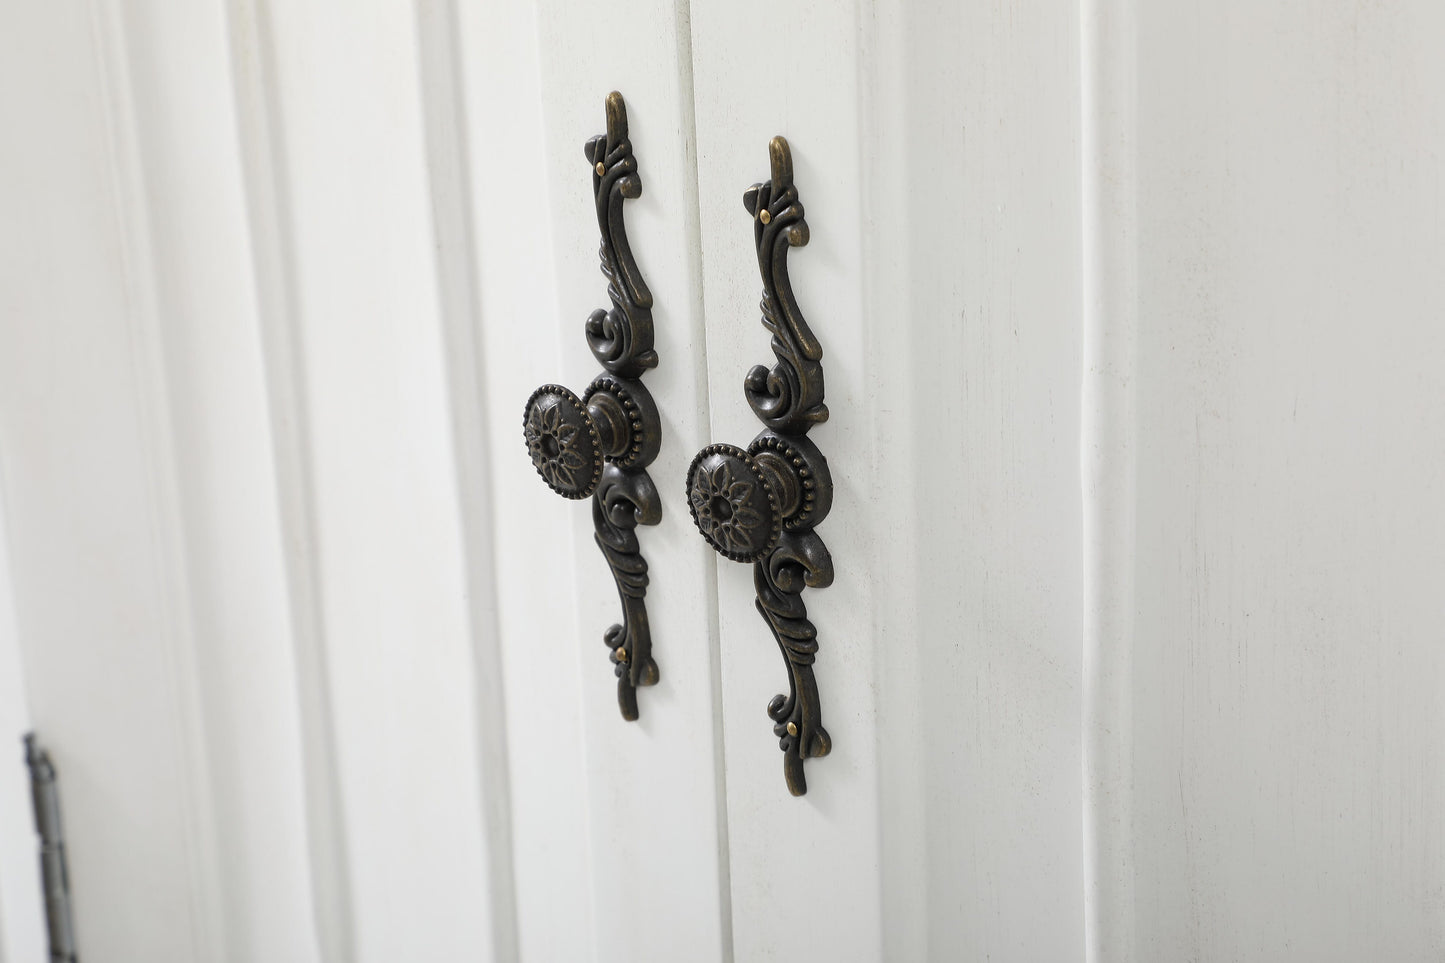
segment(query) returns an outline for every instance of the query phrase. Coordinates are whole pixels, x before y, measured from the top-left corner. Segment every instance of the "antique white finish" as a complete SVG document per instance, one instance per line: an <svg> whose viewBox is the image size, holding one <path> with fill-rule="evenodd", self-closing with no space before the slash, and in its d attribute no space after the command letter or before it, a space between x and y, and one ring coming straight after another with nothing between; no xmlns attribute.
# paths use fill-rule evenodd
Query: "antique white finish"
<svg viewBox="0 0 1445 963"><path fill-rule="evenodd" d="M1284 0L878 3L501 0L55 0L0 7L0 961L38 959L45 941L19 735L37 729L59 765L81 958L156 963L393 963L412 960L579 961L1427 961L1445 956L1444 507L1442 166L1445 144L1445 9L1429 0L1308 6ZM830 419L810 435L828 457L837 491L820 533L834 554L836 583L806 596L822 641L816 671L833 753L808 763L808 795L789 796L765 706L787 679L743 566L718 564L689 521L682 480L692 454L714 439L746 444L758 428L740 390L747 368L770 359L744 189L768 176L768 139L787 136L812 240L789 257L794 289L824 349ZM519 416L532 387L592 378L582 320L606 301L584 145L614 88L625 95L644 194L627 205L628 234L654 296L660 366L645 377L663 416L662 525L641 530L659 686L641 691L641 720L622 722L602 635L618 606L586 505L560 503L532 473Z"/></svg>

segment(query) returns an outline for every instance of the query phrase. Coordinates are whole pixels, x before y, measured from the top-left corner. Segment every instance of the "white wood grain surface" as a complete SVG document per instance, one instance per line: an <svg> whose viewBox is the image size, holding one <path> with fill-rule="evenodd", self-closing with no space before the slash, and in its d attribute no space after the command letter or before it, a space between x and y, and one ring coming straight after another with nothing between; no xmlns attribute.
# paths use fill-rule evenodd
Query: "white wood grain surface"
<svg viewBox="0 0 1445 963"><path fill-rule="evenodd" d="M880 3L228 0L61 0L0 9L0 739L34 724L59 762L82 958L157 963L388 963L416 959L583 961L933 960L1314 963L1445 959L1440 580L1445 574L1442 221L1445 13L1427 0L1310 5L1288 0ZM796 293L824 348L831 421L812 431L838 486L822 535L838 567L834 585L804 595L822 640L816 668L833 754L807 762L809 795L789 797L764 706L787 682L782 658L754 608L750 568L716 560L692 528L682 488L691 455L711 440L745 444L759 429L740 389L747 368L770 359L743 189L766 177L772 135L789 138L812 241L789 256ZM663 413L662 524L639 531L653 577L647 600L662 683L640 692L641 721L622 722L602 635L618 606L585 503L561 502L534 477L517 425L525 397L547 380L582 389L596 372L581 326L606 297L583 142L603 129L603 97L624 93L645 192L625 209L631 242L655 296L659 367L644 377ZM41 945L32 840L17 743L0 778L0 960L20 963Z"/></svg>
<svg viewBox="0 0 1445 963"><path fill-rule="evenodd" d="M310 483L320 604L350 890L353 960L378 961L415 957L478 958L492 953L486 817L480 799L473 612L469 607L458 467L451 418L424 125L417 23L410 7L389 3L350 5L318 3L269 5L262 42L272 44L284 190L289 201L298 379L308 427Z"/></svg>
<svg viewBox="0 0 1445 963"><path fill-rule="evenodd" d="M788 255L794 291L824 346L830 420L808 434L827 457L836 484L832 512L817 529L838 563L835 584L803 595L821 642L815 670L833 753L805 763L809 794L794 799L784 784L781 753L765 708L776 693L787 691L787 668L767 627L755 611L752 567L721 560L717 565L735 957L744 960L875 957L882 951L878 768L874 729L879 710L872 680L877 651L872 638L877 584L860 560L867 551L871 493L849 466L873 463L873 438L860 423L869 395L860 281L858 33L852 8L741 3L692 9L693 46L708 365L712 399L710 440L745 446L761 427L742 395L743 377L754 364L773 361L757 310L761 283L743 191L769 176L768 140L777 133L787 136L812 241Z"/></svg>
<svg viewBox="0 0 1445 963"><path fill-rule="evenodd" d="M1445 955L1442 733L1441 579L1445 574L1441 372L1445 354L1441 147L1445 144L1445 9L1430 2L1310 4L1138 4L1137 225L1138 288L1136 625L1132 642L1135 959L1330 961L1438 959Z"/></svg>
<svg viewBox="0 0 1445 963"><path fill-rule="evenodd" d="M131 69L123 11L108 3L68 3L5 11L3 108L8 140L3 248L6 345L0 353L0 409L9 551L30 715L66 780L65 816L74 899L89 908L75 919L81 945L118 947L119 958L218 959L226 944L209 739L196 630L202 607L190 593L207 579L192 568L180 492L195 493L173 425L164 349L170 306L158 283L145 171L146 133L138 121L150 107Z"/></svg>
<svg viewBox="0 0 1445 963"><path fill-rule="evenodd" d="M554 287L530 293L521 309L496 318L488 333L512 326L549 328L557 340L553 357L524 348L509 361L526 382L500 381L487 402L499 411L519 413L531 389L550 380L581 390L601 369L586 346L582 324L594 308L609 306L597 256L599 237L585 142L605 130L604 97L614 88L624 94L643 195L624 204L629 242L653 296L658 366L641 378L659 405L664 440L660 455L648 470L663 503L662 524L637 530L649 571L647 609L661 681L638 692L640 720L623 723L602 633L621 617L616 588L594 540L590 504L565 504L542 487L524 457L515 419L498 439L497 466L543 495L536 511L569 520L575 580L558 579L566 543L540 543L529 533L500 549L518 560L515 576L547 589L545 606L518 613L517 641L532 646L540 633L562 648L576 664L585 755L586 799L570 801L586 818L591 858L584 880L592 901L592 938L580 954L560 958L622 963L638 959L727 960L731 933L722 789L721 724L717 708L717 640L712 558L698 549L681 482L692 453L706 442L708 405L692 115L690 39L685 5L659 0L627 8L559 2L537 3L535 23L540 82L543 165L526 174L502 152L486 190L502 192L510 179L511 206L495 208L479 229L504 236L515 219L537 216L545 184ZM578 698L537 679L518 692L538 712L549 712L558 699ZM468 91L482 108L510 86L506 77ZM551 866L552 875L580 875L585 865L573 855ZM476 140L511 144L508 130L477 129ZM576 625L539 615L571 606L577 611Z"/></svg>

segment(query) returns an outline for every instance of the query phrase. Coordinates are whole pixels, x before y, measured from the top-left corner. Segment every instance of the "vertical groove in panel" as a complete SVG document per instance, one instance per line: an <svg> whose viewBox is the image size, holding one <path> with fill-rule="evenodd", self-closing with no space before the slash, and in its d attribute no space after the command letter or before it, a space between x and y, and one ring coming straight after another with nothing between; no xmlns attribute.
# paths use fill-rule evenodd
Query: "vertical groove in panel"
<svg viewBox="0 0 1445 963"><path fill-rule="evenodd" d="M871 458L854 457L833 479L856 477L871 497L863 514L867 569L877 582L870 667L877 701L876 740L882 945L884 959L1079 960L1083 957L1080 695L1079 309L1078 282L1077 22L1071 10L880 1L859 4L860 246L865 408L850 416L840 402L835 418L857 420L873 442Z"/></svg>
<svg viewBox="0 0 1445 963"><path fill-rule="evenodd" d="M1087 960L1091 963L1127 963L1134 958L1132 731L1132 674L1134 631L1135 475L1135 348L1137 317L1136 184L1136 41L1134 0L1083 0L1081 32L1081 137L1084 336L1081 411L1081 469L1084 540L1084 765L1085 929Z"/></svg>
<svg viewBox="0 0 1445 963"><path fill-rule="evenodd" d="M860 9L854 4L812 7L745 2L692 5L693 77L707 322L704 339L714 398L706 441L746 444L761 428L740 389L743 376L757 363L772 363L757 306L761 284L749 217L740 200L749 184L769 178L768 143L775 134L787 137L812 239L788 258L792 287L823 348L830 419L808 435L828 460L834 483L832 510L817 530L837 566L833 586L803 597L820 644L815 672L832 753L807 763L808 794L794 798L785 786L782 756L764 710L770 695L788 691L787 660L756 610L752 571L735 563L717 565L727 780L734 955L738 958L883 958L882 894L879 810L875 625L882 597L870 575L873 465L881 451L870 431L876 372L870 357L863 287L860 148Z"/></svg>
<svg viewBox="0 0 1445 963"><path fill-rule="evenodd" d="M191 943L196 959L225 960L227 956L209 772L205 754L205 728L201 709L183 530L178 511L178 476L165 375L164 348L157 302L151 242L122 15L114 0L95 0L90 9L94 44L99 64L116 222L126 289L125 316L130 326L131 358L137 394L138 433L145 447L150 538L163 611L161 616L174 727L179 744L181 832L190 876L186 886Z"/></svg>
<svg viewBox="0 0 1445 963"><path fill-rule="evenodd" d="M124 9L130 81L146 195L157 314L164 337L164 373L186 558L190 612L201 703L229 954L237 961L315 958L314 918L305 854L303 771L280 540L248 241L223 2L208 0L166 17L153 17L156 4L143 0Z"/></svg>
<svg viewBox="0 0 1445 963"><path fill-rule="evenodd" d="M492 508L497 502L487 453L495 451L482 410L483 349L478 333L482 322L475 268L477 253L472 230L471 149L467 132L457 11L453 0L417 0L416 11L429 184L437 249L438 285L461 516L473 655L481 813L487 849L493 958L501 962L519 958L512 845L507 722L498 613Z"/></svg>
<svg viewBox="0 0 1445 963"><path fill-rule="evenodd" d="M732 963L734 956L731 867L728 826L725 741L726 736L722 707L722 677L716 555L708 552L706 564L705 594L707 610L709 668L714 712L712 738L715 766L716 792L715 800L718 840L720 930L722 939L721 958L725 963ZM696 126L696 99L693 71L691 0L676 0L676 12L680 97L684 129L691 133L686 139L685 160L691 176L685 183L684 228L688 236L700 239L688 260L688 287L695 295L690 310L700 324L705 315L705 296L701 248L701 227ZM703 425L711 425L711 390L704 338L699 341L704 350L691 352L695 382L701 389L697 415Z"/></svg>
<svg viewBox="0 0 1445 963"><path fill-rule="evenodd" d="M896 485L896 465L917 465L914 434L898 427L913 421L913 395L896 388L911 383L918 368L912 353L929 348L919 344L908 324L882 324L878 321L898 313L910 288L909 253L915 224L898 213L909 209L909 197L906 77L905 12L897 3L861 1L856 6L860 24L858 57L861 262L868 266L859 279L865 315L865 354L872 362L876 401L869 406L869 429L881 453L869 462L870 490L890 493L873 504L879 531L900 534L878 539L878 554L867 563L890 575L886 595L874 609L874 668L879 706L875 736L879 764L877 829L881 879L883 956L890 960L924 960L929 953L926 817L927 786L922 693L919 583L915 542L901 533L917 530L916 488Z"/></svg>
<svg viewBox="0 0 1445 963"><path fill-rule="evenodd" d="M285 186L285 146L278 116L276 81L265 6L262 0L230 0L228 7L232 61L261 328L280 505L302 727L311 874L319 940L326 963L347 963L354 959L354 936L343 801L340 794L329 673L325 652L325 624L316 551L314 488L308 456L310 445L300 341L296 328L299 310L293 267L292 214Z"/></svg>
<svg viewBox="0 0 1445 963"><path fill-rule="evenodd" d="M552 200L542 103L538 12L531 0L506 0L485 5L458 4L458 79L466 86L458 104L467 122L466 182L470 189L468 218L480 325L471 332L478 345L478 411L488 431L487 494L496 506L491 518L499 662L491 667L505 693L517 957L528 960L586 960L595 941L592 925L579 688L573 654L577 608L557 601L574 598L572 524L576 513L540 484L521 444L518 419L521 404L539 383L561 378L561 343L580 348L580 326L554 324L551 298L559 286L553 269Z"/></svg>
<svg viewBox="0 0 1445 963"><path fill-rule="evenodd" d="M598 262L593 185L579 148L603 127L603 99L614 88L626 98L631 139L643 188L624 208L629 244L652 292L658 366L642 378L662 417L663 449L648 470L663 508L661 524L637 532L648 567L646 606L661 680L639 693L640 719L622 722L601 633L618 615L618 594L584 511L566 512L574 533L577 608L586 615L573 646L580 670L582 735L588 792L586 819L591 851L592 954L601 961L680 958L721 962L729 951L723 843L719 780L713 562L697 543L680 483L691 455L707 441L702 356L700 214L695 214L698 180L693 124L695 90L690 80L691 7L672 0L634 4L626 11L548 1L537 8L550 201L565 382L580 387L596 365L581 336L581 318L607 302ZM533 385L557 375L535 364Z"/></svg>

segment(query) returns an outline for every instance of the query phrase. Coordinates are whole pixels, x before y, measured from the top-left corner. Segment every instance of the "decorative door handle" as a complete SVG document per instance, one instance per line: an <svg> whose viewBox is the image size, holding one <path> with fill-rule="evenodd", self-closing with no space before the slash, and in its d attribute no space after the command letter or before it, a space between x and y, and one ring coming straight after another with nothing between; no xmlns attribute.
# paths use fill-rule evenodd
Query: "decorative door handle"
<svg viewBox="0 0 1445 963"><path fill-rule="evenodd" d="M787 264L788 248L807 245L809 231L794 182L788 142L779 135L770 142L771 180L747 189L743 205L753 217L755 245L763 283L762 324L771 334L777 364L753 366L745 378L744 391L751 408L765 427L745 450L728 444L712 444L698 453L687 472L687 489L692 518L707 541L722 555L736 561L753 563L758 608L778 643L790 673L790 694L775 696L767 708L783 752L786 783L794 796L807 792L803 764L806 758L828 755L832 741L822 725L820 701L812 666L819 644L800 594L806 586L821 588L831 584L834 573L831 556L814 529L831 507L832 485L825 457L805 436L813 425L827 420L820 346L805 320L790 286Z"/></svg>
<svg viewBox="0 0 1445 963"><path fill-rule="evenodd" d="M635 527L660 523L662 508L658 493L646 470L661 448L661 423L653 399L638 378L659 360L653 346L652 296L639 271L628 243L623 215L624 199L640 197L642 185L629 139L625 102L616 90L606 97L606 134L592 137L584 147L592 172L596 209L601 236L599 256L612 308L593 310L584 327L593 354L604 368L580 398L564 386L549 384L538 388L527 401L523 421L527 450L538 473L555 492L573 500L592 496L595 538L611 569L622 604L623 620L603 634L618 681L618 701L624 720L638 719L637 687L656 684L660 674L651 653L651 639L644 599L649 578Z"/></svg>

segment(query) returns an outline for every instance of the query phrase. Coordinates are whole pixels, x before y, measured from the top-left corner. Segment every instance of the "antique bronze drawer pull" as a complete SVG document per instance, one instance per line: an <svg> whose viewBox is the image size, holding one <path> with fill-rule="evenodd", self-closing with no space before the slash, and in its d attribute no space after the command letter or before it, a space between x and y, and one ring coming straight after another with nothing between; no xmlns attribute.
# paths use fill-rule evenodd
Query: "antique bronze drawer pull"
<svg viewBox="0 0 1445 963"><path fill-rule="evenodd" d="M744 194L744 206L752 216L756 250L763 283L762 324L771 334L777 364L753 366L745 378L744 391L751 408L765 427L745 449L725 444L709 445L695 456L686 479L692 518L711 547L730 560L753 563L758 608L778 643L790 672L790 694L775 696L767 708L784 754L785 781L793 795L805 794L804 760L829 754L831 741L821 722L821 708L813 667L819 641L800 596L805 586L821 588L832 583L834 572L829 551L813 529L829 512L833 489L825 457L805 436L812 426L827 420L820 346L804 318L791 289L787 265L788 249L808 244L809 231L795 187L789 145L781 135L770 142L771 181L754 185Z"/></svg>
<svg viewBox="0 0 1445 963"><path fill-rule="evenodd" d="M592 497L595 538L611 569L622 604L624 619L603 634L618 681L618 702L625 720L639 718L636 688L658 682L645 604L648 570L636 532L637 525L658 525L663 511L658 493L646 470L661 448L661 423L653 399L639 378L659 360L653 346L652 296L631 253L623 218L624 200L640 197L642 185L629 139L625 102L615 90L606 97L606 134L592 137L584 147L592 175L601 242L599 256L612 308L594 310L584 324L588 344L604 371L593 380L580 398L566 387L550 384L537 389L527 401L523 421L525 440L533 465L551 489L569 499Z"/></svg>

